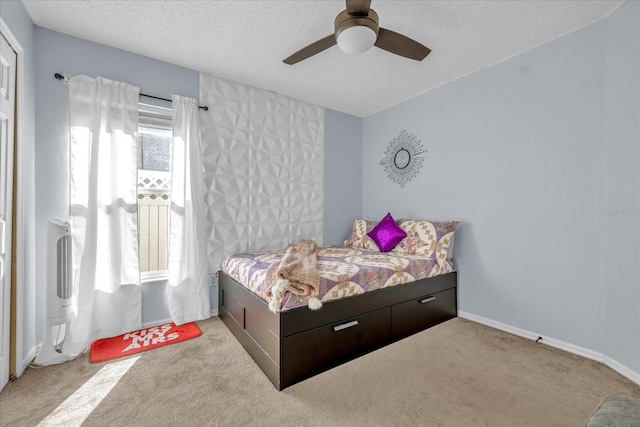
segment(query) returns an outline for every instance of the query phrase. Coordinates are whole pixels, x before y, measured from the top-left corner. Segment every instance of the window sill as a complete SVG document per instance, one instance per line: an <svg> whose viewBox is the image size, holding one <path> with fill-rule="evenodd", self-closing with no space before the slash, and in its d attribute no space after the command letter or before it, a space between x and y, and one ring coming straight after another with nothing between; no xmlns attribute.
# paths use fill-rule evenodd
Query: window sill
<svg viewBox="0 0 640 427"><path fill-rule="evenodd" d="M168 274L168 270L161 270L159 271L154 271L144 272L140 273L141 283L147 283L161 281L168 280L169 276Z"/></svg>

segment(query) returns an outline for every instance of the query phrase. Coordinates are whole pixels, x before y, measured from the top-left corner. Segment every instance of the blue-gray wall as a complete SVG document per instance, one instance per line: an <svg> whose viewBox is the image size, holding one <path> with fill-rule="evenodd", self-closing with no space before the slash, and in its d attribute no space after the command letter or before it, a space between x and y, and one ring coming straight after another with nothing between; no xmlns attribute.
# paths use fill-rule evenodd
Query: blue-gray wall
<svg viewBox="0 0 640 427"><path fill-rule="evenodd" d="M610 357L635 372L640 372L639 331L638 218L638 11L640 3L630 1L605 20L364 119L363 184L363 215L379 219L389 210L397 217L462 220L456 239L454 259L459 270L459 310L569 343ZM418 136L429 151L420 175L403 189L387 180L379 161L388 143L404 129ZM605 209L635 209L636 218L623 220L605 219Z"/></svg>
<svg viewBox="0 0 640 427"><path fill-rule="evenodd" d="M640 2L630 2L606 20L606 58L605 81L606 93L604 161L604 194L603 207L605 218L604 264L605 336L605 353L616 361L640 374L640 132Z"/></svg>
<svg viewBox="0 0 640 427"><path fill-rule="evenodd" d="M30 360L37 343L35 338L36 324L36 308L33 303L36 299L35 251L37 246L34 226L35 208L34 158L35 154L35 79L35 58L34 25L21 1L3 1L0 10L0 15L23 50L23 69L18 71L18 78L22 80L23 94L17 112L20 127L17 151L18 155L17 171L22 191L19 197L22 205L17 208L20 219L21 242L23 250L17 254L18 270L23 273L18 278L18 302L23 302L18 321L22 323L22 335L18 340L17 358L16 362L19 374Z"/></svg>
<svg viewBox="0 0 640 427"><path fill-rule="evenodd" d="M354 218L362 217L362 141L363 119L325 108L325 160L324 193L325 200L324 209L324 230L323 243L326 245L343 244L344 240L349 236Z"/></svg>

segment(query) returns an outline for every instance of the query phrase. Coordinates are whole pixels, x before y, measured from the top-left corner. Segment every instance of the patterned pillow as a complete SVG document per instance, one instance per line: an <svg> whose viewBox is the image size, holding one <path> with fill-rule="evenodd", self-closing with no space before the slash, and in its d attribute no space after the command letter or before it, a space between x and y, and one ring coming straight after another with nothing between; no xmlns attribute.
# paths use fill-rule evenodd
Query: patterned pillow
<svg viewBox="0 0 640 427"><path fill-rule="evenodd" d="M381 252L388 252L394 248L399 242L407 236L406 232L401 229L396 223L390 213L388 213L367 235L374 241Z"/></svg>
<svg viewBox="0 0 640 427"><path fill-rule="evenodd" d="M350 246L356 248L360 248L372 250L379 250L375 243L367 234L369 232L377 225L378 221L374 221L362 219L355 219L353 225L351 234L344 242L345 246Z"/></svg>
<svg viewBox="0 0 640 427"><path fill-rule="evenodd" d="M453 252L454 239L455 231L459 223L458 221L437 222L406 219L402 219L397 221L400 228L407 233L407 237L400 242L392 251L408 254L433 257L439 265L443 265L447 259L451 259Z"/></svg>

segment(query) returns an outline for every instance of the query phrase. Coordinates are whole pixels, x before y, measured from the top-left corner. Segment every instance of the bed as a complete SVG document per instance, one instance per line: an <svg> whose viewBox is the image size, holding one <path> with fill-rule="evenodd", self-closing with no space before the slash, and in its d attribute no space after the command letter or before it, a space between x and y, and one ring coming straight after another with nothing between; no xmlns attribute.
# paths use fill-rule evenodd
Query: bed
<svg viewBox="0 0 640 427"><path fill-rule="evenodd" d="M399 251L382 253L365 238L356 236L374 227L375 223L366 222L356 231L356 220L352 234L344 246L329 246L318 249L317 261L320 278L320 291L318 296L323 303L319 310L310 310L304 298L286 292L278 312L270 311L263 287L265 272L269 266L280 261L285 251L238 254L227 258L219 272L219 317L278 390L283 389L341 364L457 316L457 274L453 268L448 245L432 245L434 249L430 254L416 253L409 254ZM439 261L435 255L436 247L446 252ZM403 247L416 247L410 241ZM435 238L443 234L433 232Z"/></svg>

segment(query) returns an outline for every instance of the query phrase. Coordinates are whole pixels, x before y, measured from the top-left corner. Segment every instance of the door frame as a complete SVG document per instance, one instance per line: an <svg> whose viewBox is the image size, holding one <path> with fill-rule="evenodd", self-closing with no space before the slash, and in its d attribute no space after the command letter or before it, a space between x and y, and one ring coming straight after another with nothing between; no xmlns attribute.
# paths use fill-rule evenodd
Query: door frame
<svg viewBox="0 0 640 427"><path fill-rule="evenodd" d="M12 316L16 323L11 322L10 333L10 375L21 376L32 358L35 357L36 349L35 345L28 351L24 352L24 323L25 303L24 299L26 263L33 267L31 271L35 273L34 260L26 256L25 247L29 247L33 250L33 244L26 246L25 237L25 197L26 191L24 180L25 169L30 170L24 166L26 161L24 144L25 128L24 118L25 98L25 73L24 50L22 46L2 17L0 17L0 31L17 54L16 77L16 105L15 112L16 118L14 130L14 175L13 186L14 192L12 229L12 284L11 288ZM35 282L32 287L35 293ZM35 310L35 306L31 309Z"/></svg>

